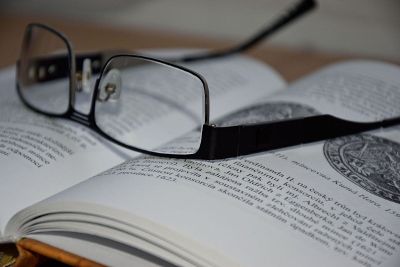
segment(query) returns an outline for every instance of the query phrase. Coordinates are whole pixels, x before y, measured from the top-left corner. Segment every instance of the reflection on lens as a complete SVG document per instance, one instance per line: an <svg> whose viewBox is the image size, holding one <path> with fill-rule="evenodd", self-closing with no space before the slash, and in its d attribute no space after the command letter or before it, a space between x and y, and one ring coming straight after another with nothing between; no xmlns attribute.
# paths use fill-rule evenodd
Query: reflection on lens
<svg viewBox="0 0 400 267"><path fill-rule="evenodd" d="M70 65L67 45L63 39L49 30L38 26L31 25L27 30L25 34L19 64L17 79L21 95L27 103L35 108L48 113L58 115L65 113L68 109L70 98L69 94L70 80Z"/></svg>
<svg viewBox="0 0 400 267"><path fill-rule="evenodd" d="M204 86L201 79L191 73L159 62L132 56L119 56L114 58L106 65L99 82L95 112L95 122L101 130L114 139L131 146L148 151L172 154L193 154L199 149L201 130L204 123ZM192 131L198 132L198 137L189 148L180 149L172 143L165 145L177 138Z"/></svg>

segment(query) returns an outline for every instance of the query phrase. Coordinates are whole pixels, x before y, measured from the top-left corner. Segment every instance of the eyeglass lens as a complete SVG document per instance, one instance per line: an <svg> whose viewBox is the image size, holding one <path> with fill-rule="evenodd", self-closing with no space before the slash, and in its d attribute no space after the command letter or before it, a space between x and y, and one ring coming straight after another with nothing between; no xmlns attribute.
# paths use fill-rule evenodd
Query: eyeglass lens
<svg viewBox="0 0 400 267"><path fill-rule="evenodd" d="M64 113L68 110L70 99L70 67L68 47L66 43L61 37L47 29L37 26L27 27L23 42L17 77L20 93L24 100L30 105L40 111L56 115L60 115Z"/></svg>
<svg viewBox="0 0 400 267"><path fill-rule="evenodd" d="M95 109L95 120L98 127L110 137L124 144L148 151L172 154L193 154L198 150L200 143L202 126L204 122L204 86L200 78L187 71L153 60L132 56L118 56L111 59L105 67L100 78ZM176 150L173 146L161 146L180 134L186 133L193 130L191 145L183 149Z"/></svg>

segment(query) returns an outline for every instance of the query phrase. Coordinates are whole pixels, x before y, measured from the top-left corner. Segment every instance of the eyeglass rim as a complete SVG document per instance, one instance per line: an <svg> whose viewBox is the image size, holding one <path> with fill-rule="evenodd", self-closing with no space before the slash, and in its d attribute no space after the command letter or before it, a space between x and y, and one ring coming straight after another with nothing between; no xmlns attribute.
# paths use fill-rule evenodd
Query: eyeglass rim
<svg viewBox="0 0 400 267"><path fill-rule="evenodd" d="M202 131L205 126L210 126L209 117L210 119L210 109L209 90L207 82L203 76L195 71L194 71L183 66L178 65L159 59L137 54L118 54L110 57L102 67L99 76L96 80L94 90L92 95L90 111L89 110L90 121L94 124L90 127L98 132L104 137L123 147L137 151L143 153L155 156L171 157L180 158L186 158L191 157L197 155L199 151L202 146L203 139L201 137L199 146L196 151L192 153L184 154L177 154L161 153L144 149L134 146L122 142L110 135L99 127L96 120L96 108L97 100L100 90L100 83L103 77L108 66L111 62L117 58L124 58L122 57L131 58L135 58L149 61L154 62L183 71L192 75L201 81L203 90L203 102L202 104L203 120L201 125Z"/></svg>
<svg viewBox="0 0 400 267"><path fill-rule="evenodd" d="M66 46L68 53L68 59L67 59L69 71L68 74L69 83L68 90L69 88L68 101L68 106L66 111L62 113L53 113L48 111L44 111L33 105L28 101L27 101L23 95L19 77L21 69L21 59L18 60L16 66L16 84L17 92L20 98L26 106L37 112L48 115L56 117L68 117L68 116L74 108L73 108L75 96L76 81L75 78L76 72L75 53L72 44L68 39L66 35L59 31L47 25L39 23L30 23L26 26L23 38L22 45L20 53L20 58L24 50L28 42L27 38L29 34L34 28L38 28L49 32L57 36L63 41Z"/></svg>

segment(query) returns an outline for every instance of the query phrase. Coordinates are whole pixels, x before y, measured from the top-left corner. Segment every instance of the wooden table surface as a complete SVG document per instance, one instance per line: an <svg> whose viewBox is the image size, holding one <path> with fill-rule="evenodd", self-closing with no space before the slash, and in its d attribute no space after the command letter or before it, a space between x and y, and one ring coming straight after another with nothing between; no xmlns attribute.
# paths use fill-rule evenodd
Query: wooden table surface
<svg viewBox="0 0 400 267"><path fill-rule="evenodd" d="M123 28L116 28L87 23L61 20L54 18L43 18L2 14L0 10L0 68L13 64L18 57L23 33L26 25L31 22L39 22L47 24L65 33L70 39L77 50L81 50L126 49L133 50L147 48L203 48L216 49L226 47L233 44L225 41L186 35L174 33L151 30ZM277 71L281 73L286 80L290 81L294 80L327 64L343 59L354 58L354 56L336 55L311 51L302 51L281 47L264 45L253 50L249 54L273 66Z"/></svg>

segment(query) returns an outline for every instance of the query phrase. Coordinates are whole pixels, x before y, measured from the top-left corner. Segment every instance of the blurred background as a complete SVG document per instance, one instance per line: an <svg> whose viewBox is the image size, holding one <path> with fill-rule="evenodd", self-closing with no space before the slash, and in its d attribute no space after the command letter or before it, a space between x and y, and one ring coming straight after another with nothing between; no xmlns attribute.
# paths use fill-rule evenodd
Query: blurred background
<svg viewBox="0 0 400 267"><path fill-rule="evenodd" d="M215 44L231 44L245 38L255 32L284 11L286 7L296 2L292 0L171 0L18 0L12 1L0 0L0 33L3 44L12 35L14 45L0 46L1 54L13 54L19 45L17 34L22 31L23 24L32 20L54 24L76 37L76 31L80 32L78 39L92 38L86 42L77 41L78 45L86 49L93 45L99 48L123 45L130 48L178 46L202 46L209 43L203 40L215 40ZM310 51L338 55L346 55L387 59L400 62L400 0L348 0L344 1L318 0L319 8L274 36L265 46L281 47L301 51ZM121 38L104 31L104 29L116 29L126 35L126 46ZM149 33L160 37L159 41L155 38L146 39L147 35L142 33ZM95 29L103 30L103 36L95 36ZM182 41L176 40L176 35Z"/></svg>

